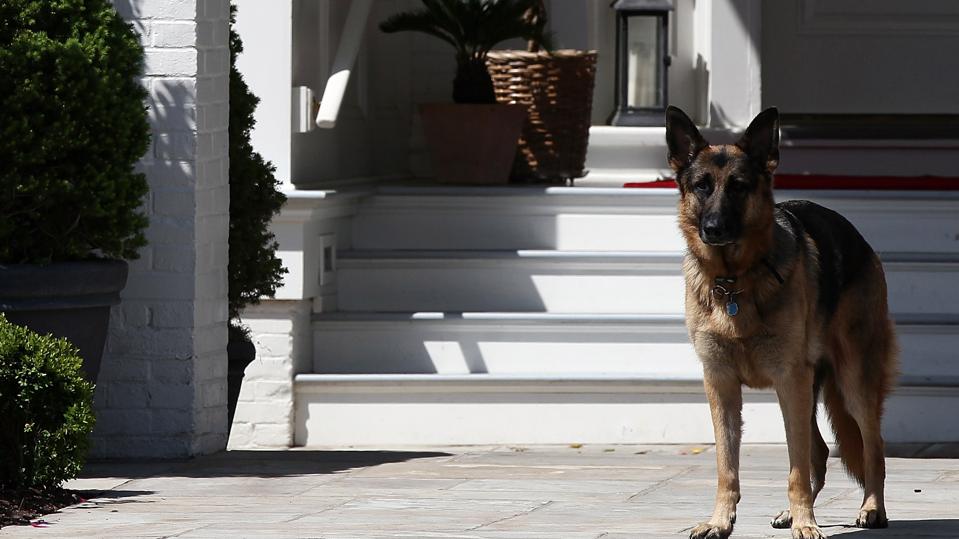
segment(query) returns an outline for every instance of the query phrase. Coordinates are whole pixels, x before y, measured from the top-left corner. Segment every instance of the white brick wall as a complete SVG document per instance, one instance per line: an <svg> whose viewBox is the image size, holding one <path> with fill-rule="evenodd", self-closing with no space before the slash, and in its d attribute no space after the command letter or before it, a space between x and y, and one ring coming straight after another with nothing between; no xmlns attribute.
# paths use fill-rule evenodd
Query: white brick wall
<svg viewBox="0 0 959 539"><path fill-rule="evenodd" d="M151 191L144 207L150 218L148 245L141 252L141 258L131 263L131 274L120 305L113 312L110 335L96 394L98 421L93 440L94 457L182 457L218 451L226 444L226 386L227 256L229 196L227 147L229 68L228 32L229 0L113 0L117 11L137 29L145 48L145 74L142 81L147 93L153 145L139 166L147 175Z"/></svg>
<svg viewBox="0 0 959 539"><path fill-rule="evenodd" d="M300 300L263 300L261 304L249 307L243 312L243 322L250 328L257 353L256 359L246 370L229 441L230 448L290 447L294 444L293 374L311 371L312 365L312 346L311 325L312 299Z"/></svg>

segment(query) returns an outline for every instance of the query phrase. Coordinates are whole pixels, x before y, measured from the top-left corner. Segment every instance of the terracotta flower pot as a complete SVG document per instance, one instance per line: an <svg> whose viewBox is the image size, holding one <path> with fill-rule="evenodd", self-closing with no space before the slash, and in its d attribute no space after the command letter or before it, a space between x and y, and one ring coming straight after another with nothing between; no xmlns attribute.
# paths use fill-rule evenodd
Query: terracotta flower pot
<svg viewBox="0 0 959 539"><path fill-rule="evenodd" d="M527 108L521 105L487 104L443 104L420 104L420 111L434 172L439 182L462 184L504 184L508 182L521 130L527 114Z"/></svg>

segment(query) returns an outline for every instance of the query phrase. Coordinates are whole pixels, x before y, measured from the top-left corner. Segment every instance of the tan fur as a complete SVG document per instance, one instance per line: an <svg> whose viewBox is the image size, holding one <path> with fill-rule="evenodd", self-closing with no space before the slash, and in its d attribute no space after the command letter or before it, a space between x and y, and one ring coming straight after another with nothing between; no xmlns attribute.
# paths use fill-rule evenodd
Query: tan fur
<svg viewBox="0 0 959 539"><path fill-rule="evenodd" d="M817 525L813 509L814 500L824 484L828 451L812 415L815 407L813 391L817 362L824 357L828 367L823 381L823 396L847 470L864 486L865 495L857 524L868 527L881 526L886 519L883 501L884 463L880 428L882 405L895 377L896 347L892 325L888 316L885 282L880 262L876 258L856 289L845 291L828 326L817 311L818 265L816 246L808 236L798 239L807 243L806 257L797 257L789 266L777 268L786 283L781 284L761 262L774 246L773 199L771 185L761 186L750 195L744 210L742 235L734 244L714 246L703 243L699 235L700 199L686 192L679 198L679 226L689 249L684 265L686 285L686 319L690 338L703 364L705 393L710 404L715 433L718 480L715 510L711 519L693 529L690 537L727 537L732 530L739 498L739 449L742 425L742 386L775 389L781 406L787 437L789 460L788 490L789 508L773 521L775 527L791 527L793 538L824 537ZM736 287L748 291L739 297L739 314L733 317L711 296L716 277L737 275ZM696 159L706 163L716 151L739 152L735 146L708 146ZM717 190L725 189L724 181L728 173L717 167L713 172Z"/></svg>

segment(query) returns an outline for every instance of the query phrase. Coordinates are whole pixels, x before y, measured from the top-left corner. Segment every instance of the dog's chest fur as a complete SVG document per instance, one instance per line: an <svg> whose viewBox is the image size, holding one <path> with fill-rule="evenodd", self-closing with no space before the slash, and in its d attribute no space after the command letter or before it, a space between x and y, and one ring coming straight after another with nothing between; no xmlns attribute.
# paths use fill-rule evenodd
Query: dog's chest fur
<svg viewBox="0 0 959 539"><path fill-rule="evenodd" d="M716 373L721 372L734 377L747 386L755 388L764 388L772 386L790 371L795 362L802 359L786 351L797 350L806 345L805 332L798 329L793 332L757 334L748 337L736 338L705 330L700 330L690 333L694 346L706 370ZM806 356L812 361L811 354L804 350L801 356Z"/></svg>
<svg viewBox="0 0 959 539"><path fill-rule="evenodd" d="M713 372L723 372L738 379L747 386L758 388L769 387L788 373L796 362L808 361L815 364L821 331L818 325L810 322L815 319L816 298L807 296L806 291L816 288L798 285L804 281L815 280L815 268L808 268L804 259L793 260L782 284L763 270L756 271L740 285L745 289L737 299L740 311L734 316L727 315L723 301L712 298L710 283L703 281L701 273L687 271L687 325L692 343L705 368Z"/></svg>

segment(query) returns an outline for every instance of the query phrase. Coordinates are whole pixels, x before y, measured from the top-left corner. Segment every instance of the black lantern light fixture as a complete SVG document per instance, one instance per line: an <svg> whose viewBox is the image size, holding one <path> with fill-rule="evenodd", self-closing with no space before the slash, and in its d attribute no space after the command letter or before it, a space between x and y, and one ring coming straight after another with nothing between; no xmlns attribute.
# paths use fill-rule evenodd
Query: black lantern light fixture
<svg viewBox="0 0 959 539"><path fill-rule="evenodd" d="M616 0L611 4L616 13L616 108L611 124L619 126L663 126L667 97L667 69L670 63L668 52L668 13L674 9L672 0Z"/></svg>

